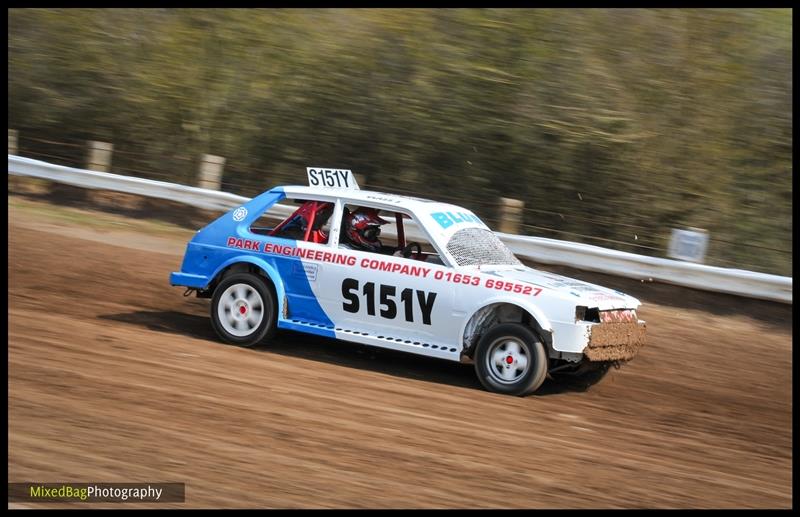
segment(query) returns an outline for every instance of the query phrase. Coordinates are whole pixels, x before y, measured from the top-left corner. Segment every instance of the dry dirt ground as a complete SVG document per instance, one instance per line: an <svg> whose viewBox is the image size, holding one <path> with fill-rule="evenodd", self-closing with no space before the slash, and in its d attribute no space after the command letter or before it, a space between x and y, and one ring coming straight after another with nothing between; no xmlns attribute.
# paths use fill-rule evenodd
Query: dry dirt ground
<svg viewBox="0 0 800 517"><path fill-rule="evenodd" d="M590 386L564 379L547 382L539 394L520 399L483 391L469 366L285 332L269 345L253 351L224 345L215 337L208 316L208 301L182 297L182 289L168 286L168 273L179 269L184 245L193 231L49 205L9 195L8 481L186 482L186 504L157 505L179 507L364 508L784 508L792 507L792 335L790 306L726 296L694 295L670 286L638 285L636 294L645 302L639 314L648 321L648 343L636 359ZM24 503L13 507L65 507L71 504ZM608 276L606 283L624 290L625 282Z"/></svg>

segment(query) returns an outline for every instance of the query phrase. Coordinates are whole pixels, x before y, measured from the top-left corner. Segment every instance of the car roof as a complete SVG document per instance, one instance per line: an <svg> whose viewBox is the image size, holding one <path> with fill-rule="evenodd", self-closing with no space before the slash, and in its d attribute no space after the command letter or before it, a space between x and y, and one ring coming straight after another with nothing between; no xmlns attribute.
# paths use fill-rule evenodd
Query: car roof
<svg viewBox="0 0 800 517"><path fill-rule="evenodd" d="M303 186L285 186L279 187L287 196L299 198L308 197L324 200L330 200L341 199L346 202L351 202L355 204L362 203L368 204L391 210L405 210L415 214L428 213L439 211L470 211L460 206L447 203L438 202L422 198L375 191L338 188L326 188Z"/></svg>

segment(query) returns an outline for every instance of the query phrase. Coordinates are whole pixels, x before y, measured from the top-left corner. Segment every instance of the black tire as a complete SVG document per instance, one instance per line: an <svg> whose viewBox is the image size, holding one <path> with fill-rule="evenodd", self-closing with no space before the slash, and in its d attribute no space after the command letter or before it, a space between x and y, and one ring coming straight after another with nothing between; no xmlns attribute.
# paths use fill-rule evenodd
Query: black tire
<svg viewBox="0 0 800 517"><path fill-rule="evenodd" d="M210 310L212 325L219 337L225 342L248 348L255 346L274 335L277 321L277 305L274 293L261 277L251 273L236 273L225 277L214 290ZM236 292L248 294L246 296L238 296ZM260 320L258 307L260 300ZM219 318L225 317L224 321Z"/></svg>
<svg viewBox="0 0 800 517"><path fill-rule="evenodd" d="M520 323L502 323L493 327L481 337L474 355L476 373L480 381L488 391L512 395L523 396L534 392L540 387L546 378L548 362L545 347L532 330ZM523 356L525 360L525 367L521 366Z"/></svg>

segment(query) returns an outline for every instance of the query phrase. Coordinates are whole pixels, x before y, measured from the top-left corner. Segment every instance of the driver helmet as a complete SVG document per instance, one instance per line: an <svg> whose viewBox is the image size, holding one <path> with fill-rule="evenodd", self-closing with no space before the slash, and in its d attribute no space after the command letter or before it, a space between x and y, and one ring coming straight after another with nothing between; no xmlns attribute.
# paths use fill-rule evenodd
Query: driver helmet
<svg viewBox="0 0 800 517"><path fill-rule="evenodd" d="M362 207L347 215L345 221L345 234L350 243L360 249L376 252L380 251L382 244L378 237L381 232L380 226L389 223L378 216L378 211L373 208L364 208Z"/></svg>

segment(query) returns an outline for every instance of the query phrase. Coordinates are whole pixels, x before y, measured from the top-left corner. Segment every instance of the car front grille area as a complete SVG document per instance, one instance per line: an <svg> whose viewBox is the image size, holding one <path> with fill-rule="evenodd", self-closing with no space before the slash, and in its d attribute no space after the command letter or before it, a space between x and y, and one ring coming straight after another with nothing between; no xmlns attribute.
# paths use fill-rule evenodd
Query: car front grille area
<svg viewBox="0 0 800 517"><path fill-rule="evenodd" d="M646 326L644 322L639 322L637 313L635 309L626 309L600 310L596 308L588 308L580 305L576 310L576 322L585 322L594 323L590 330L588 345L584 350L584 354L589 361L605 362L610 361L627 361L636 356L640 348L645 344Z"/></svg>
<svg viewBox="0 0 800 517"><path fill-rule="evenodd" d="M576 322L582 321L596 323L610 323L631 322L635 323L639 320L635 309L618 309L601 311L596 308L589 308L582 306L576 307Z"/></svg>
<svg viewBox="0 0 800 517"><path fill-rule="evenodd" d="M603 323L634 322L638 321L636 310L630 309L624 309L622 310L615 310L599 311L599 322Z"/></svg>

